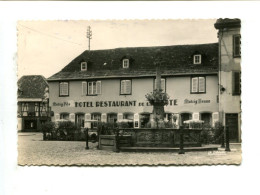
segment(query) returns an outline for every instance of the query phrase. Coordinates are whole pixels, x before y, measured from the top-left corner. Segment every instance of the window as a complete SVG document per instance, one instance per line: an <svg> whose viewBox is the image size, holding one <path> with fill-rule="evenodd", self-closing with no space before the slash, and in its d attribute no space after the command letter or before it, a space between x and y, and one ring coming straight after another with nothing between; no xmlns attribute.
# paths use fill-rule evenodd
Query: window
<svg viewBox="0 0 260 195"><path fill-rule="evenodd" d="M91 124L91 128L97 128L98 126L98 124L101 120L101 114L99 113L95 113L91 114L91 119L93 122Z"/></svg>
<svg viewBox="0 0 260 195"><path fill-rule="evenodd" d="M165 79L161 79L161 88L163 93L165 93ZM154 88L156 89L156 80L155 78Z"/></svg>
<svg viewBox="0 0 260 195"><path fill-rule="evenodd" d="M233 38L233 57L240 57L241 55L241 49L240 40L241 36L239 35L234 35Z"/></svg>
<svg viewBox="0 0 260 195"><path fill-rule="evenodd" d="M129 128L133 128L134 126L134 114L130 113L124 113L123 116L123 121L127 123Z"/></svg>
<svg viewBox="0 0 260 195"><path fill-rule="evenodd" d="M113 113L111 113L107 115L107 122L110 123L116 123L117 121L117 114Z"/></svg>
<svg viewBox="0 0 260 195"><path fill-rule="evenodd" d="M148 128L149 126L150 118L150 114L146 113L148 114L140 114L140 122L141 128Z"/></svg>
<svg viewBox="0 0 260 195"><path fill-rule="evenodd" d="M88 82L88 95L96 95L101 94L101 81L90 81L92 82Z"/></svg>
<svg viewBox="0 0 260 195"><path fill-rule="evenodd" d="M131 80L121 80L120 93L122 95L127 95L131 94L131 87L132 89L131 84Z"/></svg>
<svg viewBox="0 0 260 195"><path fill-rule="evenodd" d="M69 96L69 83L67 82L60 82L60 86L59 93L60 91L60 96Z"/></svg>
<svg viewBox="0 0 260 195"><path fill-rule="evenodd" d="M61 113L60 115L60 119L63 120L69 120L69 114L67 113Z"/></svg>
<svg viewBox="0 0 260 195"><path fill-rule="evenodd" d="M87 71L87 62L81 62L81 71Z"/></svg>
<svg viewBox="0 0 260 195"><path fill-rule="evenodd" d="M75 125L78 127L83 128L84 126L84 114L76 114L76 118Z"/></svg>
<svg viewBox="0 0 260 195"><path fill-rule="evenodd" d="M129 59L123 59L123 68L129 68Z"/></svg>
<svg viewBox="0 0 260 195"><path fill-rule="evenodd" d="M189 113L183 113L179 116L181 116L181 125L184 126L185 126L185 125L184 121L189 120L193 119L192 118L192 115Z"/></svg>
<svg viewBox="0 0 260 195"><path fill-rule="evenodd" d="M203 124L206 126L212 126L212 114L210 113L201 113L201 120L205 122Z"/></svg>
<svg viewBox="0 0 260 195"><path fill-rule="evenodd" d="M192 77L191 80L191 93L206 93L206 78L204 77Z"/></svg>
<svg viewBox="0 0 260 195"><path fill-rule="evenodd" d="M233 72L233 95L240 95L241 91L241 87L240 76L240 72Z"/></svg>
<svg viewBox="0 0 260 195"><path fill-rule="evenodd" d="M193 59L193 63L196 64L201 64L201 55L200 54L198 55L194 55Z"/></svg>

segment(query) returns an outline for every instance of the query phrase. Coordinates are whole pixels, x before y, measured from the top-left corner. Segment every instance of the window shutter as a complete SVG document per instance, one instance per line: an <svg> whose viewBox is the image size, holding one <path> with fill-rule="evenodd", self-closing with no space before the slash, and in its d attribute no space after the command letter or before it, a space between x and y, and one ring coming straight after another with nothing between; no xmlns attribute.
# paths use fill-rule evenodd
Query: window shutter
<svg viewBox="0 0 260 195"><path fill-rule="evenodd" d="M139 128L139 115L140 114L136 113L134 115L134 128Z"/></svg>
<svg viewBox="0 0 260 195"><path fill-rule="evenodd" d="M193 113L192 117L193 115L192 119L195 120L199 120L199 113Z"/></svg>
<svg viewBox="0 0 260 195"><path fill-rule="evenodd" d="M70 113L69 118L69 119L71 122L75 122L75 114L74 113Z"/></svg>
<svg viewBox="0 0 260 195"><path fill-rule="evenodd" d="M205 77L199 77L199 92L205 92Z"/></svg>
<svg viewBox="0 0 260 195"><path fill-rule="evenodd" d="M163 93L165 93L165 79L161 79L161 88Z"/></svg>
<svg viewBox="0 0 260 195"><path fill-rule="evenodd" d="M82 82L82 95L87 95L87 82L83 81L85 82Z"/></svg>
<svg viewBox="0 0 260 195"><path fill-rule="evenodd" d="M125 83L125 94L131 94L131 81L130 80L126 80Z"/></svg>
<svg viewBox="0 0 260 195"><path fill-rule="evenodd" d="M102 113L101 118L101 122L107 122L107 114L106 113Z"/></svg>
<svg viewBox="0 0 260 195"><path fill-rule="evenodd" d="M178 128L179 127L180 115L181 114L174 114L175 117L176 115L176 120L175 124Z"/></svg>
<svg viewBox="0 0 260 195"><path fill-rule="evenodd" d="M234 44L233 42L234 45L233 48L234 52L233 50L234 53L234 56L240 56L240 36L238 35L236 36L234 36L233 40Z"/></svg>
<svg viewBox="0 0 260 195"><path fill-rule="evenodd" d="M88 93L89 95L93 94L93 89L92 82L88 82Z"/></svg>
<svg viewBox="0 0 260 195"><path fill-rule="evenodd" d="M219 113L218 112L214 112L213 114L212 112L212 120L213 118L212 123L213 123L212 126L214 127L216 122L219 121Z"/></svg>
<svg viewBox="0 0 260 195"><path fill-rule="evenodd" d="M101 94L102 89L101 86L101 81L97 81L96 84L96 94Z"/></svg>
<svg viewBox="0 0 260 195"><path fill-rule="evenodd" d="M85 116L85 121L87 121L91 120L91 114L90 113L86 113Z"/></svg>
<svg viewBox="0 0 260 195"><path fill-rule="evenodd" d="M55 121L58 121L60 118L60 114L59 113L55 113Z"/></svg>
<svg viewBox="0 0 260 195"><path fill-rule="evenodd" d="M91 121L91 117L90 113L86 113L85 116L85 122L84 127L87 128L91 128L91 124L90 119Z"/></svg>
<svg viewBox="0 0 260 195"><path fill-rule="evenodd" d="M123 114L122 113L118 113L118 122L122 122L123 118Z"/></svg>
<svg viewBox="0 0 260 195"><path fill-rule="evenodd" d="M233 95L240 95L240 73L238 72L234 72L233 75Z"/></svg>
<svg viewBox="0 0 260 195"><path fill-rule="evenodd" d="M125 94L125 80L121 80L121 94Z"/></svg>
<svg viewBox="0 0 260 195"><path fill-rule="evenodd" d="M193 79L192 77L192 92L198 92L198 77L194 77Z"/></svg>

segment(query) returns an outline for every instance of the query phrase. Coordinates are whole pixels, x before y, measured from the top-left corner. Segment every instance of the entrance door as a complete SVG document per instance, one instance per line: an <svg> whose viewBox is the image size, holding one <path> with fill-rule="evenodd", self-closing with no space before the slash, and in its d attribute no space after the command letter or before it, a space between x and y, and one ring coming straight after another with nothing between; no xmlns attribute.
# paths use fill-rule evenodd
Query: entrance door
<svg viewBox="0 0 260 195"><path fill-rule="evenodd" d="M226 125L229 126L229 133L230 141L237 142L238 142L238 114L226 114Z"/></svg>
<svg viewBox="0 0 260 195"><path fill-rule="evenodd" d="M35 120L25 120L24 123L24 130L30 131L34 131L37 130L37 121Z"/></svg>

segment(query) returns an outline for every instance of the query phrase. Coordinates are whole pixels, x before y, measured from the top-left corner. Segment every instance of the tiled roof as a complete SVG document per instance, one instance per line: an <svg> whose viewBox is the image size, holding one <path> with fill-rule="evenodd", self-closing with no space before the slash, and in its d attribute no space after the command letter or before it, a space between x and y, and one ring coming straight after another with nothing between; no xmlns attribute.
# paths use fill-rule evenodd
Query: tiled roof
<svg viewBox="0 0 260 195"><path fill-rule="evenodd" d="M216 73L218 70L218 43L212 43L210 44L186 45L150 47L121 48L105 50L101 50L85 51L73 60L59 72L48 78L48 81L62 80L66 80L100 78L125 77L132 77L155 76L156 70L156 66L154 62L160 57L162 75L194 74L199 73ZM193 64L193 54L202 54L202 64ZM127 70L122 68L122 60L126 58L130 60L130 66ZM81 71L81 62L86 61L88 69L87 71Z"/></svg>
<svg viewBox="0 0 260 195"><path fill-rule="evenodd" d="M223 19L221 18L219 19L218 19L214 25L216 29L229 28L240 28L241 26L241 20L236 18L237 19L231 19L227 18Z"/></svg>
<svg viewBox="0 0 260 195"><path fill-rule="evenodd" d="M18 82L18 98L44 98L45 90L48 86L48 84L46 80L43 76L39 75L27 75L29 76L24 76L19 79Z"/></svg>

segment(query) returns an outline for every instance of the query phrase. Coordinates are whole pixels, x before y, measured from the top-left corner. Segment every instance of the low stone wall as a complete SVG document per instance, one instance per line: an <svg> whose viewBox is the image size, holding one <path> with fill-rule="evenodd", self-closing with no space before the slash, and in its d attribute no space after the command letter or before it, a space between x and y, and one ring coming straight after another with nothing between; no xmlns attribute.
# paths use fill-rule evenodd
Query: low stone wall
<svg viewBox="0 0 260 195"><path fill-rule="evenodd" d="M119 147L175 147L179 147L180 143L180 134L183 133L184 141L184 146L197 147L201 146L201 142L200 138L201 130L199 129L148 129L142 128L144 129L119 129L118 138L118 143L116 135L99 135L99 149L102 149L116 151L116 144L119 144Z"/></svg>

